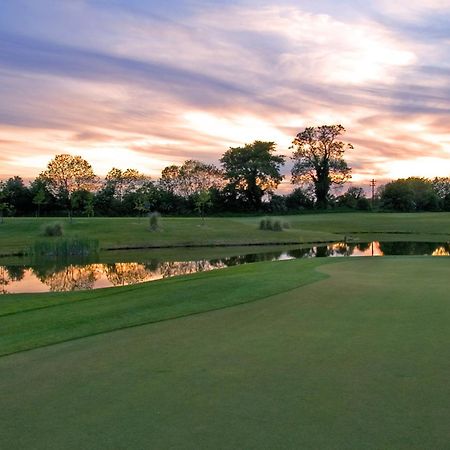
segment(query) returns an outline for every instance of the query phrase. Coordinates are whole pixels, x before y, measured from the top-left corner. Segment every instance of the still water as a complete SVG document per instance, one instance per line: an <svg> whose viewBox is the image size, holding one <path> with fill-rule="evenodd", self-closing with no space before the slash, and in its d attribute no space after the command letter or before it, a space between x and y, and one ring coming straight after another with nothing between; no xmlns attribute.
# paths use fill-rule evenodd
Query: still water
<svg viewBox="0 0 450 450"><path fill-rule="evenodd" d="M142 252L135 261L127 262L101 263L93 261L74 263L46 260L30 264L0 265L0 293L18 293L74 291L126 285L223 268L252 262L321 257L358 256L413 255L450 256L450 243L404 242L371 242L354 244L342 243L280 250L264 251L264 248L253 249L251 254L247 249L234 256L207 259L183 258L183 249L179 250L177 260L154 259L151 251Z"/></svg>

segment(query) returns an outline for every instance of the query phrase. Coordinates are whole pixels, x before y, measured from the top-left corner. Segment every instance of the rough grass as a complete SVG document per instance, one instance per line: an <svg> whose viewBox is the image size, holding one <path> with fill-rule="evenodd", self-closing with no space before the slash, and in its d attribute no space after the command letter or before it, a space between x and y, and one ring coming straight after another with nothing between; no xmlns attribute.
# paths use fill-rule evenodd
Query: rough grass
<svg viewBox="0 0 450 450"><path fill-rule="evenodd" d="M292 226L282 233L268 233L257 228L261 218L255 217L231 218L208 218L206 226L200 227L201 221L197 218L161 218L161 227L156 233L149 232L147 221L136 218L80 218L64 223L65 237L86 237L99 240L101 248L107 248L212 245L238 245L280 243L328 242L341 240L345 237L365 241L376 238L382 240L401 240L444 241L450 239L450 213L385 214L369 213L334 213L286 216L281 219ZM45 218L7 218L0 228L0 254L8 254L20 252L32 245L34 241L40 238L42 224L49 221Z"/></svg>
<svg viewBox="0 0 450 450"><path fill-rule="evenodd" d="M0 358L2 446L9 449L211 448L394 449L448 448L450 412L449 402L450 350L450 304L448 293L450 258L390 257L281 262L257 264L144 285L135 290L114 289L97 292L112 309L104 309L92 293L32 296L7 296L5 306L14 315L3 317L6 321L20 315L33 318L38 305L56 313L27 324L35 333L68 315L74 317L91 302L95 307L84 318L85 323L98 320L104 311L110 321L143 305L155 303L162 314L167 299L179 299L167 308L177 308L179 302L216 305L221 298L261 299L250 303L76 340ZM85 301L75 295L93 296ZM13 298L20 304L13 307Z"/></svg>

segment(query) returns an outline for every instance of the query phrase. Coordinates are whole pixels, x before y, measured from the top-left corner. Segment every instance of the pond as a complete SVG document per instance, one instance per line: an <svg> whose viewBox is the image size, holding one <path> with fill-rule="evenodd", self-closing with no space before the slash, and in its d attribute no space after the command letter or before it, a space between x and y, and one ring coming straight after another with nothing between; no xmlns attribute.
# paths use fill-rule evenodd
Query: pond
<svg viewBox="0 0 450 450"><path fill-rule="evenodd" d="M121 286L217 269L254 262L320 257L362 256L405 255L421 255L450 256L450 243L408 242L375 242L352 244L339 242L334 244L289 248L277 248L271 247L269 252L265 247L229 248L218 257L211 257L211 250L199 250L193 253L183 249L177 249L162 254L152 250L134 252L131 256L125 252L114 253L115 261L102 262L98 260L65 262L52 260L42 260L27 264L0 265L0 294L13 293L54 292L84 290L115 286Z"/></svg>

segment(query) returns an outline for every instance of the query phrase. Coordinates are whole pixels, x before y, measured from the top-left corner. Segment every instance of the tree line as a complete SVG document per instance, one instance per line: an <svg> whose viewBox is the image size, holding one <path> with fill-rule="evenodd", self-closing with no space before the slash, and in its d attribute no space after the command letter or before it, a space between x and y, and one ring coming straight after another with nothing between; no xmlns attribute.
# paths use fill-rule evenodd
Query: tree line
<svg viewBox="0 0 450 450"><path fill-rule="evenodd" d="M48 163L47 168L27 186L18 175L0 183L0 215L47 215L120 216L141 215L154 211L166 214L193 214L241 212L294 213L306 210L335 208L365 210L376 208L397 211L425 211L450 210L450 178L438 178L431 180L420 178L410 178L391 182L379 189L376 199L368 199L361 187L352 186L345 193L337 195L333 188L341 186L351 178L351 170L344 159L345 152L353 148L352 144L341 142L340 137L345 131L341 125L326 125L317 127L310 127L297 134L292 143L292 161L291 180L297 187L288 195L276 195L275 191L283 179L281 169L286 160L286 156L276 154L276 143L257 141L243 146L230 148L220 158L220 167L195 160L188 160L180 165L172 165L164 168L159 179L154 180L137 170L112 168L103 180L96 176L90 164L81 157L64 154L58 155Z"/></svg>

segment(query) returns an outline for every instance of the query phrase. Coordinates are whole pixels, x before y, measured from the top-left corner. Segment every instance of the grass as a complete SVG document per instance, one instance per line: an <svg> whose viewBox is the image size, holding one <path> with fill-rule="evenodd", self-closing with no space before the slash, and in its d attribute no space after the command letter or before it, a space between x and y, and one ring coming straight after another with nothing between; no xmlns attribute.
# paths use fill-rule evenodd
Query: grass
<svg viewBox="0 0 450 450"><path fill-rule="evenodd" d="M147 221L136 218L78 218L64 223L64 237L69 238L81 237L98 240L102 249L134 247L156 247L214 245L237 245L285 243L326 242L342 240L347 237L357 240L366 241L374 239L389 240L449 241L450 237L450 213L383 214L369 213L354 213L338 214L328 214L285 216L281 220L291 225L281 233L270 233L258 229L260 218L256 217L222 218L207 218L205 226L201 226L201 221L197 218L161 218L161 228L156 232L149 232ZM31 246L37 240L42 240L42 228L50 220L45 218L8 218L0 227L0 254L5 255L22 252Z"/></svg>
<svg viewBox="0 0 450 450"><path fill-rule="evenodd" d="M412 257L297 260L259 263L126 287L81 292L4 295L0 302L0 338L1 446L10 449L208 448L403 449L448 448L450 349L450 303L448 299L449 258ZM297 243L348 240L357 241L450 241L450 213L398 214L350 213L288 216L281 219L291 225L280 234L258 230L260 217L208 218L205 227L195 218L161 218L161 229L150 233L147 221L131 218L101 219L78 219L64 224L64 239L97 239L104 250L131 247L164 247L154 251L178 260L179 250L168 247ZM41 231L49 219L8 219L0 228L0 254L9 255L23 251L37 241L46 243ZM234 254L236 249L186 248L182 254ZM115 260L117 251L102 253L98 258Z"/></svg>
<svg viewBox="0 0 450 450"><path fill-rule="evenodd" d="M450 412L448 378L450 374L448 277L450 258L388 257L327 260L302 260L255 264L125 288L80 293L4 296L0 305L3 354L86 335L91 336L0 358L2 445L9 449L207 448L402 449L448 448ZM156 323L95 335L101 331L164 319Z"/></svg>
<svg viewBox="0 0 450 450"><path fill-rule="evenodd" d="M28 251L28 255L34 257L61 257L66 258L74 256L86 256L98 254L98 248L99 244L97 240L82 238L54 238L51 240L39 241L35 241Z"/></svg>
<svg viewBox="0 0 450 450"><path fill-rule="evenodd" d="M121 328L159 321L235 305L260 299L313 281L323 276L313 269L323 262L312 260L303 265L300 273L294 270L286 271L283 264L275 265L269 263L245 265L241 268L233 267L227 270L204 273L124 287L79 292L34 294L19 294L3 296L0 303L0 356L41 346Z"/></svg>

